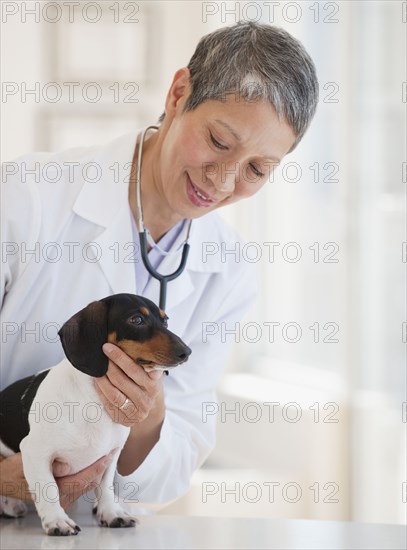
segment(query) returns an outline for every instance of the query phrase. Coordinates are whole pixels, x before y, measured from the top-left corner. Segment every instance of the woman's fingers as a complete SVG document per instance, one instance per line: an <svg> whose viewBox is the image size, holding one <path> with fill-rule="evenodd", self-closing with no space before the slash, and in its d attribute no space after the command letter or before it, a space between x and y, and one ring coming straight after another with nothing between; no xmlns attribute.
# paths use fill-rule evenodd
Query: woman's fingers
<svg viewBox="0 0 407 550"><path fill-rule="evenodd" d="M98 379L98 382L94 384L104 407L106 411L114 422L124 425L128 427L132 424L127 422L126 414L119 408L118 402L115 401L119 399L124 402L123 396L110 382L106 376L106 381L102 381L102 379Z"/></svg>
<svg viewBox="0 0 407 550"><path fill-rule="evenodd" d="M162 381L162 372L154 372L146 373L142 367L137 364L118 347L111 344L105 344L102 349L110 359L106 375L95 380L95 385L104 406L113 421L129 427L136 423L140 423L147 418L154 406L157 398L162 395L163 390Z"/></svg>
<svg viewBox="0 0 407 550"><path fill-rule="evenodd" d="M67 511L75 500L88 491L97 487L100 483L105 471L112 462L119 448L115 448L109 454L102 457L88 467L75 474L59 477L55 480L59 490L60 502L62 507ZM1 466L0 470L1 492L4 496L12 497L27 502L33 502L24 474L21 453L16 453L0 462ZM52 466L60 473L71 469L69 464L55 461Z"/></svg>
<svg viewBox="0 0 407 550"><path fill-rule="evenodd" d="M150 385L154 385L153 380L144 369L144 368L131 359L123 350L113 344L108 343L103 345L103 350L112 363L118 366L125 375L142 388L148 389Z"/></svg>
<svg viewBox="0 0 407 550"><path fill-rule="evenodd" d="M115 364L130 378L137 383L141 381L144 375L146 374L143 368L132 360L126 353L122 351L119 347L109 343L107 343L102 346L103 351L111 361Z"/></svg>
<svg viewBox="0 0 407 550"><path fill-rule="evenodd" d="M71 468L69 464L55 460L52 464L52 468L53 474L55 478L69 475L71 471Z"/></svg>
<svg viewBox="0 0 407 550"><path fill-rule="evenodd" d="M61 506L67 511L76 499L85 493L97 487L100 483L105 471L112 462L115 453L117 449L100 459L88 467L73 475L63 477L56 480L59 489Z"/></svg>
<svg viewBox="0 0 407 550"><path fill-rule="evenodd" d="M1 461L0 466L0 472L1 494L10 498L14 498L28 502L32 502L33 500L28 488L28 485L24 476L21 453L17 453Z"/></svg>
<svg viewBox="0 0 407 550"><path fill-rule="evenodd" d="M163 371L155 370L157 371L152 371L147 373L150 378L154 380L157 380L161 378L163 374Z"/></svg>

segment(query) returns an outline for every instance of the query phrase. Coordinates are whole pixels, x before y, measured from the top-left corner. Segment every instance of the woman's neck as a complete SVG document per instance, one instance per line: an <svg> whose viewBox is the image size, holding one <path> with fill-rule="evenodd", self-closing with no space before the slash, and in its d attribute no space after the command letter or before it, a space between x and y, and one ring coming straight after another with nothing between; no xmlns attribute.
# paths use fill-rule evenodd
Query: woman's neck
<svg viewBox="0 0 407 550"><path fill-rule="evenodd" d="M159 165L160 145L158 132L157 132L144 141L142 156L141 179L141 196L142 210L144 226L147 227L154 241L157 242L175 225L182 219L179 215L171 211L162 192L162 186L158 169ZM138 228L139 226L137 200L137 188L136 181L138 154L139 145L136 145L132 161L129 190L129 202L132 213Z"/></svg>

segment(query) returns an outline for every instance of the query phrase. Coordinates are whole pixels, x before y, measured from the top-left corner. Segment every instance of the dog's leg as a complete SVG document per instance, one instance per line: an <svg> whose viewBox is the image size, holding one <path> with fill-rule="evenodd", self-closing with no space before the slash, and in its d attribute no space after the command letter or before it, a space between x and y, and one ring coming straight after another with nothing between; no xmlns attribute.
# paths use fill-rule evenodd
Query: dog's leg
<svg viewBox="0 0 407 550"><path fill-rule="evenodd" d="M96 490L96 503L97 507L96 512L100 525L113 528L124 527L135 527L138 522L137 519L123 509L118 501L118 497L114 494L114 476L118 459L121 449L119 449L112 463L106 470L99 486Z"/></svg>
<svg viewBox="0 0 407 550"><path fill-rule="evenodd" d="M22 517L26 514L27 510L26 504L22 501L15 498L1 495L0 498L0 515L4 517L13 518L17 518Z"/></svg>
<svg viewBox="0 0 407 550"><path fill-rule="evenodd" d="M29 444L29 435L19 444L22 454L24 474L26 479L44 530L46 534L56 536L76 535L80 530L79 526L67 515L60 504L58 487L52 473L51 459L38 452L33 451L33 449L41 449L40 445L36 444L32 440Z"/></svg>

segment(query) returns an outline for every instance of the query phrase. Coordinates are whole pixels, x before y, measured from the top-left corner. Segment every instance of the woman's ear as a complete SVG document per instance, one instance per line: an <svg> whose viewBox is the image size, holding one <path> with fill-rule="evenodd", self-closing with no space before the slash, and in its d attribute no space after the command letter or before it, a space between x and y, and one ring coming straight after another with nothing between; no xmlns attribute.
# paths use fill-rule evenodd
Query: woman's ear
<svg viewBox="0 0 407 550"><path fill-rule="evenodd" d="M190 73L189 68L185 67L176 71L174 75L173 80L166 97L165 106L165 110L166 116L174 117L177 111L181 111L191 91L190 80Z"/></svg>
<svg viewBox="0 0 407 550"><path fill-rule="evenodd" d="M108 357L103 353L102 346L107 340L107 326L108 304L106 301L95 301L71 317L61 328L58 333L66 356L69 361L74 367L88 375L95 377L100 377L106 374L108 367Z"/></svg>

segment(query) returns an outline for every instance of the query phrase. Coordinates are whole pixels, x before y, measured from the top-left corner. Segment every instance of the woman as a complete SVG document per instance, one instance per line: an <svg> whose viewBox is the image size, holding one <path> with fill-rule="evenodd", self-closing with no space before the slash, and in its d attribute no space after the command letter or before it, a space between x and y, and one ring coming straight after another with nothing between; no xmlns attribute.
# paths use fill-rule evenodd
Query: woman
<svg viewBox="0 0 407 550"><path fill-rule="evenodd" d="M203 417L202 408L216 400L215 391L228 350L218 327L234 327L253 301L256 286L249 266L235 256L218 254L219 249L234 250L240 238L221 219L214 210L255 194L267 181L272 170L301 140L314 114L318 97L318 85L313 63L299 42L281 29L254 23L239 23L202 37L188 66L177 71L167 95L159 127L146 132L142 153L141 194L144 222L150 233L149 260L165 274L177 268L188 229L188 220L193 220L190 237L191 250L185 272L169 285L166 309L170 328L194 350L189 362L162 379L161 372L146 373L118 348L106 345L102 348L110 360L107 375L96 382L103 403L114 419L132 428L119 460L115 486L120 497L147 503L163 503L185 494L193 471L201 465L214 446L216 416ZM103 147L72 149L59 154L36 154L22 157L4 169L4 202L8 205L2 239L6 242L2 287L3 366L2 386L56 364L63 356L56 330L74 313L90 302L118 292L133 292L158 302L158 283L149 276L139 258L137 227L139 219L135 181L140 132L119 138ZM98 484L110 457L105 457L82 472L69 476L69 464L54 463L63 505L67 508L78 496ZM15 486L14 497L28 499L19 453L1 462L2 492ZM136 404L137 416L126 414L126 399ZM134 374L127 376L129 363ZM89 166L97 174L89 176Z"/></svg>

